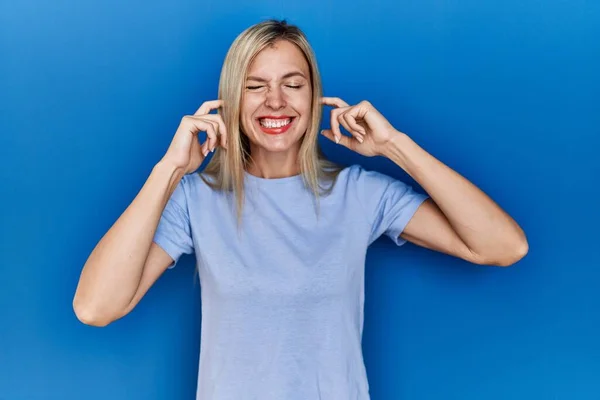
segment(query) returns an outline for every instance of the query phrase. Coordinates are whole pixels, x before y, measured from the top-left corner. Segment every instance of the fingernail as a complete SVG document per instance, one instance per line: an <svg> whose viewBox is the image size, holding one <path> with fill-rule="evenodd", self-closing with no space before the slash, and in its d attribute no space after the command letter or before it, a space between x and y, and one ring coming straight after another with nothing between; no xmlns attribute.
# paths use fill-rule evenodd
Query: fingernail
<svg viewBox="0 0 600 400"><path fill-rule="evenodd" d="M362 138L358 137L357 136L357 140L361 143L363 143L364 140Z"/></svg>
<svg viewBox="0 0 600 400"><path fill-rule="evenodd" d="M335 139L337 144L339 144L339 143L341 139L339 136L336 136Z"/></svg>

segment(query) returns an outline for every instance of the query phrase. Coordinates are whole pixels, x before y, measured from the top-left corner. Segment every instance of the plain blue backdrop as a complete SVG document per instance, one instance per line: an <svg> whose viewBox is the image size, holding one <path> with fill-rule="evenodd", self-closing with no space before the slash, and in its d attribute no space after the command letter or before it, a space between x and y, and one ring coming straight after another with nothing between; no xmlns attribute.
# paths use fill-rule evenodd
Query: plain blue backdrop
<svg viewBox="0 0 600 400"><path fill-rule="evenodd" d="M193 399L196 388L200 325L199 283L195 281L193 256L186 256L179 267L164 274L130 315L103 329L80 324L70 306L80 272L92 248L134 198L155 163L162 157L183 115L193 113L203 101L216 98L220 68L229 45L243 29L266 18L284 18L304 29L316 52L327 96L338 96L353 104L367 98L393 123L433 155L478 185L518 221L529 236L530 252L511 268L481 267L409 244L397 249L385 236L372 245L367 257L366 314L363 346L373 400L600 399L600 305L598 248L600 161L600 2L579 0L501 0L291 1L57 1L0 1L0 202L0 400L45 399ZM326 154L344 164L359 163L419 186L387 159L362 157L321 138Z"/></svg>

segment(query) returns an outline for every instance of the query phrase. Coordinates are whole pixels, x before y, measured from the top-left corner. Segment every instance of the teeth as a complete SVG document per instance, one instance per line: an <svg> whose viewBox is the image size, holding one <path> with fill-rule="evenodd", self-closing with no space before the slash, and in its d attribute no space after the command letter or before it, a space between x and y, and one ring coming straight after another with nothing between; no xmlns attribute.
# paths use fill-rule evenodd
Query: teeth
<svg viewBox="0 0 600 400"><path fill-rule="evenodd" d="M280 119L261 119L259 120L261 125L268 128L279 128L284 126L290 123L291 122L291 118L289 118L284 120Z"/></svg>

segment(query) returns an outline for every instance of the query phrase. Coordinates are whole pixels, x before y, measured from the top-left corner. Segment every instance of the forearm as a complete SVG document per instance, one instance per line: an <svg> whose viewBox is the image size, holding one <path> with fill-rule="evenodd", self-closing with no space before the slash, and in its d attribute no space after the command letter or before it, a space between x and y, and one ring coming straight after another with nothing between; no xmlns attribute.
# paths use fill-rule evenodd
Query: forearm
<svg viewBox="0 0 600 400"><path fill-rule="evenodd" d="M144 266L159 220L168 200L181 178L181 172L160 161L154 168L143 186L132 202L98 243L87 260L82 271L73 303L77 315L85 319L100 321L110 320L127 306L135 294L140 282Z"/></svg>
<svg viewBox="0 0 600 400"><path fill-rule="evenodd" d="M392 160L418 182L434 201L446 217L456 233L470 250L484 259L491 260L504 260L509 255L526 251L527 242L524 233L517 223L489 197L472 183L425 151L407 135L398 132L386 148L384 156Z"/></svg>

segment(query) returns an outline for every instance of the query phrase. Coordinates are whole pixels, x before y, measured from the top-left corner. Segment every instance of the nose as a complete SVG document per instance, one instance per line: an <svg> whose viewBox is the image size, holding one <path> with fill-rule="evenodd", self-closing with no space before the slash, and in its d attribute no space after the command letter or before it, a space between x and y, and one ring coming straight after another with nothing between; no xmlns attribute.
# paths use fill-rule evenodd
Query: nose
<svg viewBox="0 0 600 400"><path fill-rule="evenodd" d="M270 108L276 110L285 107L285 102L283 94L280 87L273 88L269 88L266 94L265 105Z"/></svg>

